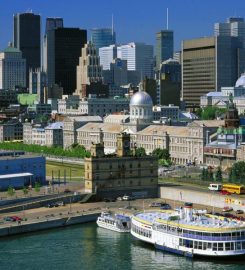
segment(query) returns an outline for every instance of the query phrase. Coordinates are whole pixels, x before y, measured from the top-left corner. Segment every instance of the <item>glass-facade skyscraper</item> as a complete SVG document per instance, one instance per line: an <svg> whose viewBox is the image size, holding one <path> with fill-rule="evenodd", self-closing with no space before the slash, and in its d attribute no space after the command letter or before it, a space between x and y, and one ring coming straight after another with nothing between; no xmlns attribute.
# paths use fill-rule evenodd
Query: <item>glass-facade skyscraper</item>
<svg viewBox="0 0 245 270"><path fill-rule="evenodd" d="M156 34L156 69L159 70L162 62L168 60L168 59L173 57L174 45L173 35L173 31L169 30L162 30Z"/></svg>
<svg viewBox="0 0 245 270"><path fill-rule="evenodd" d="M96 28L91 30L91 40L96 49L99 50L99 48L104 47L108 47L106 46L112 45L116 43L116 35L112 28Z"/></svg>
<svg viewBox="0 0 245 270"><path fill-rule="evenodd" d="M26 85L30 84L29 83L29 68L35 69L40 67L41 63L41 19L40 15L36 15L32 13L24 13L20 14L15 14L14 17L13 40L14 47L18 49L22 52L22 56L26 61Z"/></svg>

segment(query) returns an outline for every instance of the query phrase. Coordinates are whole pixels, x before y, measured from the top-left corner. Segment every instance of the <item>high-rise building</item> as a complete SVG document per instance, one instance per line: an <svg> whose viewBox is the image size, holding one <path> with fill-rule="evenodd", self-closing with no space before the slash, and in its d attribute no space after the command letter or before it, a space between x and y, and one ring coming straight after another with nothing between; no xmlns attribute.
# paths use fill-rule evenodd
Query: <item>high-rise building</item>
<svg viewBox="0 0 245 270"><path fill-rule="evenodd" d="M80 96L80 98L86 97L90 94L95 94L98 96L107 96L108 94L108 87L107 89L107 93L104 92L104 88L102 74L102 67L100 64L98 53L94 45L90 42L89 42L82 48L81 53L81 57L79 57L79 64L77 67L77 85L75 93L76 95Z"/></svg>
<svg viewBox="0 0 245 270"><path fill-rule="evenodd" d="M46 73L44 71L39 68L34 70L30 69L29 74L29 93L32 94L37 94L38 96L38 102L43 103L44 103L45 89L45 88L47 85Z"/></svg>
<svg viewBox="0 0 245 270"><path fill-rule="evenodd" d="M174 46L174 44L173 31L169 30L163 30L157 33L156 34L156 70L159 70L162 62L169 59L169 58L173 58Z"/></svg>
<svg viewBox="0 0 245 270"><path fill-rule="evenodd" d="M231 17L230 19L229 17L225 23L215 23L214 28L214 35L217 36L229 36L238 37L243 43L244 46L245 44L245 23L243 18L241 18Z"/></svg>
<svg viewBox="0 0 245 270"><path fill-rule="evenodd" d="M210 92L216 91L220 91L222 86L233 86L240 75L241 70L245 70L244 50L240 40L237 37L222 35L214 37L208 37L183 41L182 46L182 100L186 103L187 107L198 107L200 103L200 97Z"/></svg>
<svg viewBox="0 0 245 270"><path fill-rule="evenodd" d="M22 58L22 53L19 49L12 47L12 44L9 44L9 45L4 51L0 53L0 89L3 89L14 90L16 86L22 87L26 87L26 60Z"/></svg>
<svg viewBox="0 0 245 270"><path fill-rule="evenodd" d="M20 14L15 14L14 17L13 40L14 47L18 49L22 52L22 56L26 61L26 86L29 82L29 69L32 68L32 69L39 68L41 65L41 19L40 15L36 15L32 13L24 13Z"/></svg>
<svg viewBox="0 0 245 270"><path fill-rule="evenodd" d="M147 45L143 43L137 43L133 42L128 44L119 46L118 48L117 57L122 59L123 60L127 60L127 69L130 71L137 71L141 75L144 77L153 78L153 46L151 45Z"/></svg>
<svg viewBox="0 0 245 270"><path fill-rule="evenodd" d="M44 39L44 71L47 73L48 85L49 90L55 83L63 88L63 94L72 94L76 87L76 66L78 66L81 49L87 41L87 31L77 28L68 28L62 27L63 23L60 18L52 20L48 17L47 24L46 33Z"/></svg>
<svg viewBox="0 0 245 270"><path fill-rule="evenodd" d="M102 65L102 69L104 70L108 70L110 69L110 65L117 56L117 46L115 45L109 45L111 46L103 47L99 48L100 65Z"/></svg>
<svg viewBox="0 0 245 270"><path fill-rule="evenodd" d="M116 35L113 29L114 28L95 28L91 30L91 40L93 44L97 50L102 47L104 47L115 44L116 42Z"/></svg>

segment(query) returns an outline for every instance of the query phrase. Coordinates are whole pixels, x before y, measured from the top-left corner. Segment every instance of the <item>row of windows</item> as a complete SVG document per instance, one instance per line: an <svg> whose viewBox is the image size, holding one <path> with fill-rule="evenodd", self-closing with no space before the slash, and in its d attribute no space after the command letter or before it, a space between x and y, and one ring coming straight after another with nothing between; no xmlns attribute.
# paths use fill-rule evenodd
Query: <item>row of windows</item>
<svg viewBox="0 0 245 270"><path fill-rule="evenodd" d="M144 229L134 225L133 223L132 225L132 231L136 233L145 237L151 238L152 234L150 230Z"/></svg>
<svg viewBox="0 0 245 270"><path fill-rule="evenodd" d="M194 241L180 238L179 241L179 245L185 247L197 249L204 250L210 249L214 251L223 251L238 250L245 249L245 242L227 242L223 243L217 242L212 243L210 242Z"/></svg>

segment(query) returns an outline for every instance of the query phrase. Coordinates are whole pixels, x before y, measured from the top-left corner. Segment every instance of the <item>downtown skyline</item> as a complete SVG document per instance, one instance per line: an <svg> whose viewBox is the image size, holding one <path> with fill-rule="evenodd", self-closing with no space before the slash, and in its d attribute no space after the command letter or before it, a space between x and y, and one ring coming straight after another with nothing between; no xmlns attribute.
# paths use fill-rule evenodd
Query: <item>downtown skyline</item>
<svg viewBox="0 0 245 270"><path fill-rule="evenodd" d="M167 19L166 20L167 7L169 10L169 29L174 31L174 45L176 51L180 49L182 40L195 38L205 36L213 36L214 22L224 22L229 17L235 16L244 17L244 14L239 10L244 10L245 4L242 0L235 1L236 5L227 0L223 1L221 7L221 1L214 2L209 0L204 2L191 0L187 0L182 2L175 0L170 3L166 1L154 0L150 2L146 0L138 1L132 1L126 0L121 4L112 0L102 1L95 0L93 5L76 0L67 1L63 0L59 1L59 6L56 1L50 2L46 0L42 1L25 0L21 1L14 0L10 3L0 3L0 8L5 11L0 15L0 26L4 24L4 27L0 27L0 50L3 50L7 45L8 41L12 41L12 33L13 25L12 18L14 13L20 13L32 10L33 14L40 14L42 18L42 34L44 31L46 17L63 17L65 27L78 27L84 29L111 27L111 16L114 15L114 25L117 36L117 42L121 44L134 41L155 45L155 34L160 30L166 29Z"/></svg>

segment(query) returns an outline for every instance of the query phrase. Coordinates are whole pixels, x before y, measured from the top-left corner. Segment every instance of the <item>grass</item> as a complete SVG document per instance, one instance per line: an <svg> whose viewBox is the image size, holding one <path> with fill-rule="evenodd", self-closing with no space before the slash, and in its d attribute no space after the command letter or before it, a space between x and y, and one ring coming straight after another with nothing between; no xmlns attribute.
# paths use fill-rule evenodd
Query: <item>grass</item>
<svg viewBox="0 0 245 270"><path fill-rule="evenodd" d="M72 164L59 162L47 161L46 164L46 176L48 177L52 177L52 170L54 178L58 178L59 174L59 170L60 172L60 176L63 180L65 171L66 171L66 178L69 182L70 179L80 181L84 176L84 166L82 165Z"/></svg>

